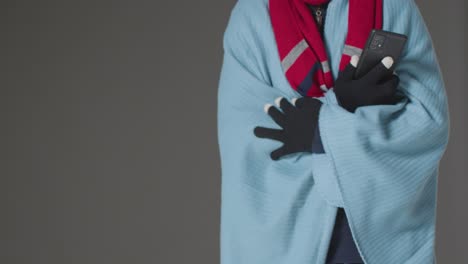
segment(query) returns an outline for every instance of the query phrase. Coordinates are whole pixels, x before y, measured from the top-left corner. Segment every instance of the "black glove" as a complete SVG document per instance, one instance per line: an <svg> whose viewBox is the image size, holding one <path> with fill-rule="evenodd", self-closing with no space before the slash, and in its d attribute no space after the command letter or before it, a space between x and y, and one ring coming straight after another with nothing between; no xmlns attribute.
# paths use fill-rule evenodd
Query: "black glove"
<svg viewBox="0 0 468 264"><path fill-rule="evenodd" d="M393 70L388 69L393 65L393 61L390 56L385 58L365 75L359 79L353 79L356 68L358 58L357 56L353 56L350 62L343 71L340 72L335 84L334 91L339 104L341 106L350 112L355 112L356 108L363 106L390 104L394 104L398 102L400 98L396 93L399 82L399 77L393 73Z"/></svg>
<svg viewBox="0 0 468 264"><path fill-rule="evenodd" d="M273 160L277 160L281 157L290 154L300 152L308 152L312 153L318 147L314 145L315 137L318 121L319 111L322 105L321 101L315 98L309 97L302 97L296 100L293 106L287 99L280 97L274 102L281 108L282 112L275 107L269 104L265 105L265 110L282 129L267 128L258 126L254 128L254 135L260 138L267 138L283 142L284 144L279 148L271 152L270 156Z"/></svg>

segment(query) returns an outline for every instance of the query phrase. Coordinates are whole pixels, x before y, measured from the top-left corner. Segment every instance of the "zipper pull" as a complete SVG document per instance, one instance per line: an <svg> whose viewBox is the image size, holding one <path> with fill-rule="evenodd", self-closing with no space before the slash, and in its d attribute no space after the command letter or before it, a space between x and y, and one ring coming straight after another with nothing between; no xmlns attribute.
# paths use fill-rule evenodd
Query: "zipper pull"
<svg viewBox="0 0 468 264"><path fill-rule="evenodd" d="M316 17L318 26L321 27L323 22L322 10L321 7L318 7L315 12Z"/></svg>

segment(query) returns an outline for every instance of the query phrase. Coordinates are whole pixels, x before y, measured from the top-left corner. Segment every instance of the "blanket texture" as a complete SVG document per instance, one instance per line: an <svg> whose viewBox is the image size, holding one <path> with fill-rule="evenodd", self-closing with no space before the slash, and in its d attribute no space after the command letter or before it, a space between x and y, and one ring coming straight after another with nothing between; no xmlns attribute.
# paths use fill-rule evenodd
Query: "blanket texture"
<svg viewBox="0 0 468 264"><path fill-rule="evenodd" d="M333 89L328 90L320 100L324 103L320 111L319 122L320 132L326 153L322 154L300 153L275 161L270 160L269 153L280 146L279 141L258 139L252 132L255 126L275 127L275 122L264 113L263 106L281 96L289 99L302 96L291 87L284 74L269 17L268 0L239 0L233 10L224 37L224 58L218 90L218 140L220 151L222 176L221 205L221 264L324 264L338 206L345 209L353 236L365 264L424 264L435 263L435 228L438 168L449 138L449 115L445 87L431 38L418 8L413 0L383 0L383 29L407 35L408 41L396 71L400 78L399 90L407 97L395 105L380 105L360 107L352 114L337 104ZM332 0L328 7L324 33L332 74L336 78L347 32L348 0Z"/></svg>

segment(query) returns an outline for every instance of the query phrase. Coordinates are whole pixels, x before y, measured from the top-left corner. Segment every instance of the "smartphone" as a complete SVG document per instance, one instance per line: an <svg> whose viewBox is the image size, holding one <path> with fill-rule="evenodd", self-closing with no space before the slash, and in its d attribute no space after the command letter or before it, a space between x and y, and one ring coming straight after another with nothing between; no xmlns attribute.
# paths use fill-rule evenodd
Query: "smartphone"
<svg viewBox="0 0 468 264"><path fill-rule="evenodd" d="M368 72L379 63L380 63L383 58L387 56L391 56L393 58L394 62L390 69L393 71L399 59L405 45L407 39L406 35L396 33L382 30L373 29L370 34L368 38L364 49L360 56L356 70L354 76L355 79L359 79Z"/></svg>

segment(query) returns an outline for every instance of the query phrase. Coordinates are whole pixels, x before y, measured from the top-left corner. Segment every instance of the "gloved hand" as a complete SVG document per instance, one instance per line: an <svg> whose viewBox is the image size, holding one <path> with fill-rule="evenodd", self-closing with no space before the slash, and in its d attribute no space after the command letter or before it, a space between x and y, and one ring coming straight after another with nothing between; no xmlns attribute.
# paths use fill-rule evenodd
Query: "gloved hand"
<svg viewBox="0 0 468 264"><path fill-rule="evenodd" d="M254 135L260 138L267 138L279 141L284 143L281 147L271 152L270 156L272 160L277 160L283 156L294 153L301 152L313 152L315 148L314 143L318 122L319 111L322 105L321 101L312 97L302 97L298 99L294 99L293 104L283 97L280 97L275 100L276 105L281 108L282 112L270 104L266 104L264 110L282 129L267 128L258 126L254 128Z"/></svg>
<svg viewBox="0 0 468 264"><path fill-rule="evenodd" d="M351 61L344 70L340 72L335 84L334 91L339 104L341 106L350 112L355 112L356 108L363 106L374 105L393 104L397 103L399 99L397 95L397 88L399 84L399 77L393 73L390 69L393 64L393 59L390 57L386 57L377 65L365 75L359 79L353 79L354 74L359 58L356 54L351 59Z"/></svg>

